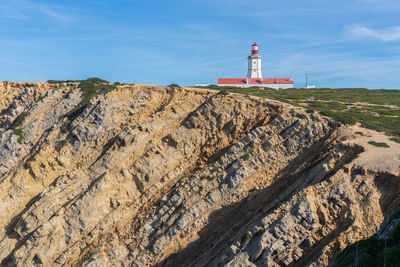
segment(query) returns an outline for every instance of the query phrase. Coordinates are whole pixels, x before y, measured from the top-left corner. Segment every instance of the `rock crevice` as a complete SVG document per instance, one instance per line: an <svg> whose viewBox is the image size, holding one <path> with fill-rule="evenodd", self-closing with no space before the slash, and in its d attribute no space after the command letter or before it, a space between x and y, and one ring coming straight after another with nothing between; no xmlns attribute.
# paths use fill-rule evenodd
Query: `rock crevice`
<svg viewBox="0 0 400 267"><path fill-rule="evenodd" d="M385 172L353 164L360 155L368 152L364 146L348 141L349 137L342 134L342 126L330 119L278 102L233 94L226 95L207 90L138 85L132 86L125 85L103 95L94 96L73 118L69 115L81 106L82 92L78 83L52 85L45 83L2 83L0 100L0 260L4 266L144 266L163 265L214 266L242 264L257 266L317 266L329 264L344 247L375 232L382 221L397 206L400 189L399 174L392 171Z"/></svg>

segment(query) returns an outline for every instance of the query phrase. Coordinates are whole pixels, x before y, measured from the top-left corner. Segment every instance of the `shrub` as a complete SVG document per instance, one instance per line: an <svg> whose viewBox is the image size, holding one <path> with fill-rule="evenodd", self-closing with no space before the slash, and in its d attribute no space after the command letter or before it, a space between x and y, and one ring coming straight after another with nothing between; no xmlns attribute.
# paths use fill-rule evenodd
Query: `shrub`
<svg viewBox="0 0 400 267"><path fill-rule="evenodd" d="M390 239L392 243L396 243L400 241L400 223L398 223L394 229L391 235L391 238Z"/></svg>
<svg viewBox="0 0 400 267"><path fill-rule="evenodd" d="M16 129L16 128L21 126L23 123L25 119L28 115L28 113L26 112L22 112L15 120L12 124L11 127L11 129Z"/></svg>
<svg viewBox="0 0 400 267"><path fill-rule="evenodd" d="M72 121L76 119L84 110L89 103L91 99L97 95L101 94L105 94L109 92L110 92L116 88L116 86L108 83L107 81L97 78L88 78L88 79L80 82L79 88L81 89L82 93L82 98L80 103L71 111L66 115L68 117L69 121Z"/></svg>
<svg viewBox="0 0 400 267"><path fill-rule="evenodd" d="M370 203L369 196L364 196L360 201L360 203L362 207L366 207L369 206Z"/></svg>
<svg viewBox="0 0 400 267"><path fill-rule="evenodd" d="M323 111L319 113L323 114L322 115L333 118L333 119L341 122L347 124L353 125L359 121L352 116L351 116L346 113L337 112L327 111Z"/></svg>
<svg viewBox="0 0 400 267"><path fill-rule="evenodd" d="M243 154L241 158L246 161L247 160L249 159L249 155L250 154L246 153L244 155Z"/></svg>
<svg viewBox="0 0 400 267"><path fill-rule="evenodd" d="M250 239L250 235L248 233L244 233L246 234L243 234L241 238L242 242L245 242Z"/></svg>
<svg viewBox="0 0 400 267"><path fill-rule="evenodd" d="M67 144L68 142L68 140L64 139L60 141L61 146L63 146Z"/></svg>
<svg viewBox="0 0 400 267"><path fill-rule="evenodd" d="M179 88L181 87L177 84L173 83L169 85L169 87L174 88Z"/></svg>
<svg viewBox="0 0 400 267"><path fill-rule="evenodd" d="M364 127L389 133L400 138L400 109L394 109L386 105L392 105L400 107L400 90L370 90L363 88L350 88L334 89L326 88L304 89L292 89L278 90L266 88L262 90L258 87L249 87L245 88L213 85L207 86L198 86L198 88L206 88L221 91L221 94L227 94L227 92L231 92L268 98L297 105L307 103L307 112L317 111L326 116L346 124L354 124L360 121ZM357 108L349 106L357 102L365 102L371 104L375 104ZM314 101L308 101L312 96ZM381 115L377 117L376 113Z"/></svg>
<svg viewBox="0 0 400 267"><path fill-rule="evenodd" d="M203 175L200 177L202 180L206 179L210 181L215 179L215 177L213 176L209 176Z"/></svg>
<svg viewBox="0 0 400 267"><path fill-rule="evenodd" d="M60 133L66 134L64 133L68 133L67 125L63 125L60 130L62 132Z"/></svg>
<svg viewBox="0 0 400 267"><path fill-rule="evenodd" d="M400 143L400 138L398 138L392 137L394 138L391 138L389 139L395 142Z"/></svg>
<svg viewBox="0 0 400 267"><path fill-rule="evenodd" d="M19 128L14 130L14 134L19 135L19 136L23 134L22 131L23 130Z"/></svg>
<svg viewBox="0 0 400 267"><path fill-rule="evenodd" d="M265 233L266 229L264 229L264 228L260 230L255 233L255 236L257 236L261 235Z"/></svg>
<svg viewBox="0 0 400 267"><path fill-rule="evenodd" d="M39 96L36 102L40 102L44 100L43 99L47 96L45 95L41 95L43 96Z"/></svg>
<svg viewBox="0 0 400 267"><path fill-rule="evenodd" d="M86 81L89 81L95 83L107 83L109 82L100 78L94 77L90 78L87 78Z"/></svg>
<svg viewBox="0 0 400 267"><path fill-rule="evenodd" d="M380 147L389 148L390 146L383 142L381 142L369 141L368 143L377 147Z"/></svg>
<svg viewBox="0 0 400 267"><path fill-rule="evenodd" d="M47 83L53 84L64 83L79 82L81 81L79 80L47 80Z"/></svg>
<svg viewBox="0 0 400 267"><path fill-rule="evenodd" d="M68 142L68 140L64 139L58 142L57 141L55 147L60 153L60 151Z"/></svg>
<svg viewBox="0 0 400 267"><path fill-rule="evenodd" d="M22 143L22 142L24 138L23 134L22 129L19 128L14 130L14 134L18 136L19 137L18 139L18 143Z"/></svg>

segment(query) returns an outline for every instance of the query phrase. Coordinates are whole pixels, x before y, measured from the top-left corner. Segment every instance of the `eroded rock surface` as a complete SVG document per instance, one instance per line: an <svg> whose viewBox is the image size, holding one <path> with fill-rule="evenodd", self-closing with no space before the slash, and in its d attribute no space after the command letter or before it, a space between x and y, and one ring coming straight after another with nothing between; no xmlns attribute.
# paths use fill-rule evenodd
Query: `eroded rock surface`
<svg viewBox="0 0 400 267"><path fill-rule="evenodd" d="M119 87L110 93L95 96L77 113L76 108L81 103L82 93L78 83L52 85L41 83L7 83L0 86L0 262L6 266L150 266L154 265L231 266L326 266L347 245L373 234L388 214L399 204L400 181L397 168L386 171L353 164L354 160L367 151L365 146L352 142L350 134L343 135L342 126L330 119L278 102L233 94L227 95L214 91L139 85Z"/></svg>

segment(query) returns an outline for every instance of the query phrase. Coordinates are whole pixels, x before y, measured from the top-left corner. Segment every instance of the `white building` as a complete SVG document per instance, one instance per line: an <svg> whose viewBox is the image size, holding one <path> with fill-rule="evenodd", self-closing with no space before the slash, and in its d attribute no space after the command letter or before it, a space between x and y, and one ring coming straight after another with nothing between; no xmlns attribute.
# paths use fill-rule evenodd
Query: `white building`
<svg viewBox="0 0 400 267"><path fill-rule="evenodd" d="M293 81L289 78L262 78L262 61L261 63L262 57L258 53L258 46L255 42L252 46L252 54L248 58L248 71L247 78L218 78L217 86L225 86L248 87L252 87L254 86L271 88L276 89L284 89L293 88Z"/></svg>
<svg viewBox="0 0 400 267"><path fill-rule="evenodd" d="M261 62L262 57L258 54L258 46L255 42L252 46L252 55L248 56L248 71L247 78L257 78L262 79Z"/></svg>

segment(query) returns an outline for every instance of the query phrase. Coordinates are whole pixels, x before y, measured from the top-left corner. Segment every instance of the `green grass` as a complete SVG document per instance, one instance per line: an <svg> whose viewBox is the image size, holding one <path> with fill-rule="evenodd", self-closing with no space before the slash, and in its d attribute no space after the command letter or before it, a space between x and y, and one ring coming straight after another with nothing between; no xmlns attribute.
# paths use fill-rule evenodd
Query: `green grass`
<svg viewBox="0 0 400 267"><path fill-rule="evenodd" d="M298 89L294 88L292 89L278 90L266 88L262 90L258 87L241 88L235 87L221 87L214 85L204 87L198 87L201 88L206 88L224 91L234 92L244 94L249 94L267 97L275 99L286 100L301 100L306 101L313 97L313 100L338 101L351 103L358 102L362 102L381 105L391 105L400 106L400 90L370 90L362 88L351 88L333 89L327 88L305 89Z"/></svg>
<svg viewBox="0 0 400 267"><path fill-rule="evenodd" d="M278 90L266 88L262 89L258 87L241 88L235 87L221 87L214 85L202 87L203 88L219 90L223 95L231 92L268 98L292 104L296 106L304 107L308 113L317 112L341 122L347 124L353 125L360 122L362 126L379 131L385 132L395 136L400 137L400 90L371 90L360 88L354 88L332 89L328 88L308 89L292 89ZM354 103L365 103L356 106L355 108ZM398 107L392 109L390 106Z"/></svg>
<svg viewBox="0 0 400 267"><path fill-rule="evenodd" d="M308 108L309 108L312 110L333 110L338 111L343 110L347 108L347 105L337 102L327 102L311 101L307 101Z"/></svg>
<svg viewBox="0 0 400 267"><path fill-rule="evenodd" d="M377 147L380 147L389 148L390 146L383 142L381 142L369 141L368 143Z"/></svg>

